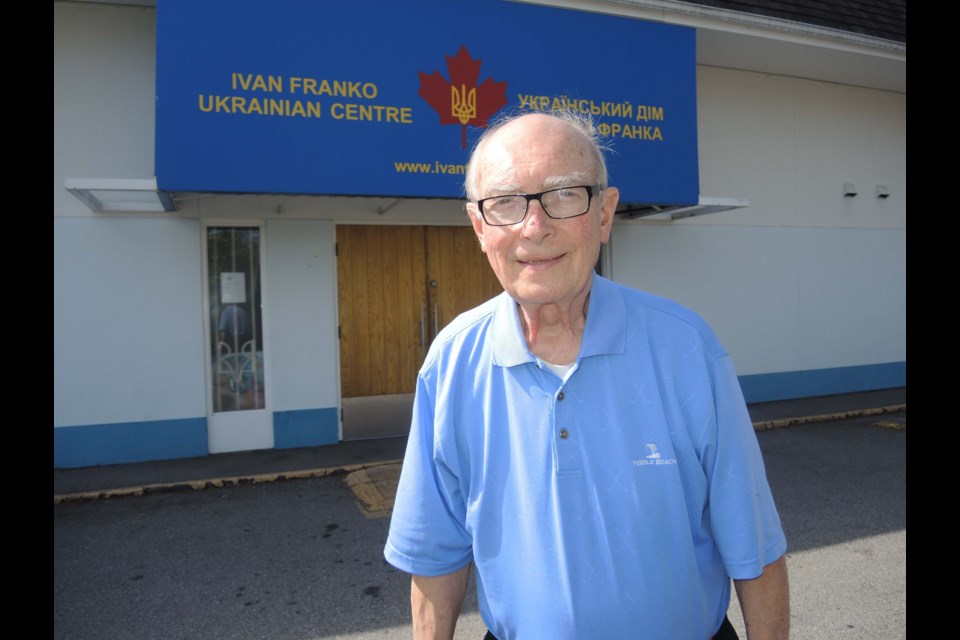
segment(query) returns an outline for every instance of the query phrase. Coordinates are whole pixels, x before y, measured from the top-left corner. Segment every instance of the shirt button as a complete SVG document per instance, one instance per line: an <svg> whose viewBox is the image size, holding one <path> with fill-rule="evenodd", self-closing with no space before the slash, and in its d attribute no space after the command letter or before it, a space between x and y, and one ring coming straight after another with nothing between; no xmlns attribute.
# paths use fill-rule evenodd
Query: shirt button
<svg viewBox="0 0 960 640"><path fill-rule="evenodd" d="M568 439L569 435L569 431L565 428L560 430L559 434L561 439Z"/></svg>
<svg viewBox="0 0 960 640"><path fill-rule="evenodd" d="M563 391L560 391L557 397L558 399L562 401L563 400L565 396Z"/></svg>

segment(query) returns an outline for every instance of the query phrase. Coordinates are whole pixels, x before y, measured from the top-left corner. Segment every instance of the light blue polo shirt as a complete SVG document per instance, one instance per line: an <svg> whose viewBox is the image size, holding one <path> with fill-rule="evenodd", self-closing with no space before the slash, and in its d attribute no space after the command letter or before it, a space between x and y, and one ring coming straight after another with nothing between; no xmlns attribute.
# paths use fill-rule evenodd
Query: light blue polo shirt
<svg viewBox="0 0 960 640"><path fill-rule="evenodd" d="M418 575L443 575L475 561L482 619L500 640L548 638L709 638L718 628L729 605L730 578L753 578L786 551L786 543L765 475L760 452L730 358L700 317L673 302L627 288L595 275L580 356L563 381L527 350L515 302L505 293L455 319L435 340L419 375L412 426L384 557L397 568Z"/></svg>

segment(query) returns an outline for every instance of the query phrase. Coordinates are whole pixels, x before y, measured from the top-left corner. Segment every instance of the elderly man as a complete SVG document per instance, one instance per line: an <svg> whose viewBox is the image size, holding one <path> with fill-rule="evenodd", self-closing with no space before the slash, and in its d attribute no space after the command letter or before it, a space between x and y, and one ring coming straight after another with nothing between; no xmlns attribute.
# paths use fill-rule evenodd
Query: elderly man
<svg viewBox="0 0 960 640"><path fill-rule="evenodd" d="M593 273L602 243L608 242L619 193L607 184L606 164L591 125L574 117L535 113L513 118L487 131L473 153L466 175L467 209L481 246L506 292L455 320L436 338L419 375L412 427L385 554L388 562L411 574L415 638L452 638L472 563L476 565L481 615L493 639L602 638L702 639L737 636L725 617L733 578L750 640L787 637L789 616L784 537L766 480L761 456L730 359L701 318L672 302L620 286Z"/></svg>

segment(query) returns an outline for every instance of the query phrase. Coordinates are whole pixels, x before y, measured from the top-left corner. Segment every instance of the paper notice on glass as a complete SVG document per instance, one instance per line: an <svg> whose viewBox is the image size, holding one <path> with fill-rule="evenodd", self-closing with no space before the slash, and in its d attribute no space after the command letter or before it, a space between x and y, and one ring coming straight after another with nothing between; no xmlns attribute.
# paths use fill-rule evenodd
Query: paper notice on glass
<svg viewBox="0 0 960 640"><path fill-rule="evenodd" d="M220 276L221 304L241 304L246 302L245 274L242 272L222 272Z"/></svg>

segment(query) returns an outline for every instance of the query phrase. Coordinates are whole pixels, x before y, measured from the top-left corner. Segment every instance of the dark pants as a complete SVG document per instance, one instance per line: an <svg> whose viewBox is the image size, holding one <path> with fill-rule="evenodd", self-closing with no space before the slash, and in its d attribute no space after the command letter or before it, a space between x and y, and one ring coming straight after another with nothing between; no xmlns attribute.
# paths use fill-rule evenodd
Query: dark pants
<svg viewBox="0 0 960 640"><path fill-rule="evenodd" d="M713 640L738 640L738 635L735 629L727 617L725 617L719 629L713 638Z"/></svg>
<svg viewBox="0 0 960 640"><path fill-rule="evenodd" d="M713 640L738 640L739 637L726 615L720 627ZM484 640L498 640L489 630L485 635Z"/></svg>

